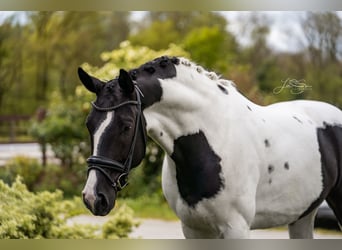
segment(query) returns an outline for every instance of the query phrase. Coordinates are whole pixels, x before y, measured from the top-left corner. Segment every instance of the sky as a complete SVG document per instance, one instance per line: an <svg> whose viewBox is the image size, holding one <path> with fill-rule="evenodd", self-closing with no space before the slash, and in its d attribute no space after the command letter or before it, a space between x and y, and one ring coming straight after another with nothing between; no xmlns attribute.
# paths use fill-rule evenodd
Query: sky
<svg viewBox="0 0 342 250"><path fill-rule="evenodd" d="M276 51L283 52L296 52L302 49L305 44L305 40L303 32L301 28L301 23L307 12L299 11L290 12L288 11L260 11L258 13L266 17L270 21L271 25L270 33L267 40L270 47ZM218 12L228 20L228 30L234 34L242 45L247 45L249 41L247 36L243 34L243 24L242 19L247 17L252 13L248 11L240 11L236 12L232 11L220 11ZM142 11L134 11L132 14L132 19L139 20L143 17L146 12ZM0 11L0 23L7 17L13 14L13 11ZM19 22L25 22L25 15L19 15ZM340 17L342 18L342 12L337 12Z"/></svg>
<svg viewBox="0 0 342 250"><path fill-rule="evenodd" d="M303 12L277 12L270 11L266 12L258 12L262 15L267 18L270 22L271 27L269 35L267 40L270 47L276 51L292 52L296 52L300 50L304 44L305 38L301 26L301 22L307 13ZM232 32L238 39L241 44L246 45L248 44L249 40L242 34L243 26L241 19L248 16L252 12L219 12L224 16L225 16L229 23L228 30Z"/></svg>

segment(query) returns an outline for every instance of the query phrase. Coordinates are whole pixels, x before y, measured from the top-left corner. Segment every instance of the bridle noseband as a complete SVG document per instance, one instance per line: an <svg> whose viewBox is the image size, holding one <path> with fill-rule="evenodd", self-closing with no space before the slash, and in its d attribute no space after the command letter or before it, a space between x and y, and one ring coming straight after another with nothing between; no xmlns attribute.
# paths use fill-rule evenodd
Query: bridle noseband
<svg viewBox="0 0 342 250"><path fill-rule="evenodd" d="M128 184L127 179L131 166L133 158L134 151L139 130L139 122L142 129L143 134L143 138L145 147L146 147L146 137L144 127L144 122L142 113L141 102L141 96L143 97L142 93L138 86L135 83L135 89L137 100L135 101L126 101L114 106L106 108L101 107L97 106L94 102L91 102L93 108L98 111L105 112L109 112L114 111L121 107L128 105L137 105L138 111L136 117L136 121L135 129L129 152L124 164L114 160L100 156L96 156L92 155L87 159L88 167L88 175L90 170L95 169L102 173L108 180L113 188L117 191L122 190ZM122 172L116 180L112 180L111 176L104 169L116 170L114 171Z"/></svg>

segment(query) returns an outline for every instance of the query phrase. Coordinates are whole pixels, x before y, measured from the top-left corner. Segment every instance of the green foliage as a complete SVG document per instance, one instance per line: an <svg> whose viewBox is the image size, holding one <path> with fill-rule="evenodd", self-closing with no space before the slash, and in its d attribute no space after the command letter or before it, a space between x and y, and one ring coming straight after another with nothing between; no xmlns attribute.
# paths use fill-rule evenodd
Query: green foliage
<svg viewBox="0 0 342 250"><path fill-rule="evenodd" d="M168 44L175 43L181 45L185 50L189 52L191 58L196 62L203 66L221 73L225 73L236 56L238 45L234 37L226 28L227 24L227 20L218 13L210 12L203 12L194 11L190 12L157 12L149 13L145 19L145 25L136 33L128 39L135 45L142 45L147 46L153 49L157 49L166 48ZM161 40L160 36L161 32L163 36Z"/></svg>
<svg viewBox="0 0 342 250"><path fill-rule="evenodd" d="M48 103L49 92L57 90L64 96L72 93L78 82L76 68L84 62L101 67L102 59L98 55L103 51L109 51L115 48L128 37L134 46L143 45L155 50L164 49L171 44L182 45L190 54L192 59L230 79L235 78L247 95L252 92L263 97L273 95L272 91L259 93L258 85L262 84L261 90L266 86L267 82L259 82L259 78L267 69L264 62L279 56L288 58L292 65L292 69L285 72L287 78L313 78L314 73L324 67L340 67L341 61L338 56L341 51L338 45L342 35L340 18L336 12L309 13L303 18L302 25L305 42L309 45L295 54L274 52L267 43L272 20L258 13L241 14L240 21L247 17L242 25L241 33L234 35L228 31L229 23L219 12L148 12L143 20L133 26L129 20L130 12L72 12L21 12L20 15L26 15L27 22L18 25L13 17L7 19L0 25L0 114L31 114L40 106L44 106ZM324 81L319 80L318 89L325 88L326 92L303 96L305 98L317 98L333 102L341 106L341 101L334 90L341 87L338 79L330 79L332 73L339 75L341 71L329 70ZM250 38L252 46L246 47L239 46L236 40L240 34ZM284 80L273 73L266 78L273 83ZM281 71L286 66L282 60L276 60L275 66ZM111 78L117 74L116 65L114 65L115 70L103 70L110 73L106 78ZM242 75L241 67L250 67L248 78ZM286 96L270 96L273 101L284 100ZM149 57L139 53L135 58L141 58L142 63ZM121 61L121 65L128 65Z"/></svg>
<svg viewBox="0 0 342 250"><path fill-rule="evenodd" d="M89 110L89 103L84 111L83 102L88 97L78 96L77 102L70 97L68 98L64 98L56 91L52 96L49 106L46 118L42 121L33 121L30 130L30 134L40 142L42 143L49 143L56 157L60 159L63 167L71 170L78 170L78 166L85 163L84 155L89 154L89 146L86 142L88 138L87 132L84 126L85 117L88 113L84 112Z"/></svg>
<svg viewBox="0 0 342 250"><path fill-rule="evenodd" d="M29 192L24 184L18 178L11 187L0 181L0 194L1 198L0 209L0 238L12 238L16 239L23 238L56 238L63 237L64 230L56 230L57 228L65 226L62 219L58 217L60 212L58 204L62 198L62 194L59 190L53 193L47 192L43 192L36 194ZM75 235L82 234L82 232L75 232Z"/></svg>
<svg viewBox="0 0 342 250"><path fill-rule="evenodd" d="M132 210L130 208L123 206L112 216L109 219L103 227L87 225L76 225L71 226L67 224L67 219L69 218L68 211L73 209L74 203L70 201L63 201L62 191L48 192L47 191L36 193L29 192L26 187L18 177L11 187L0 180L0 239L18 239L58 238L69 239L92 238L127 238L133 227L138 225L134 219ZM97 232L102 229L102 235Z"/></svg>
<svg viewBox="0 0 342 250"><path fill-rule="evenodd" d="M173 11L169 12L149 12L145 17L141 24L140 23L141 28L132 36L128 39L136 45L143 45L149 47L153 49L159 49L154 45L159 46L158 44L150 43L150 41L159 40L163 44L165 39L166 46L170 43L176 43L180 44L183 38L190 32L194 29L202 27L218 27L224 33L226 29L227 24L227 20L217 12L201 12L197 11L185 12L178 12ZM170 42L168 39L170 37L166 31L167 30L162 30L163 36L161 40L160 35L160 31L155 28L159 26L166 26L173 27L172 34L178 38ZM148 32L150 37L145 36L141 38L147 38L147 40L141 39L135 39L140 37Z"/></svg>
<svg viewBox="0 0 342 250"><path fill-rule="evenodd" d="M129 12L98 12L94 11L88 12L62 11L33 11L29 12L14 13L14 15L25 15L26 22L18 24L15 18L10 18L0 25L0 109L0 114L33 114L38 107L46 105L51 91L58 90L64 97L73 91L78 82L76 71L78 66L85 61L97 65L101 62L98 56L102 51L111 50L118 46L119 42L127 38L129 31Z"/></svg>
<svg viewBox="0 0 342 250"><path fill-rule="evenodd" d="M164 21L156 21L152 23L149 27L130 37L129 40L133 43L131 44L136 44L150 47L157 50L163 49L167 48L170 44L180 40L180 34L176 31L174 23L170 20L166 20ZM163 34L162 40L159 34Z"/></svg>
<svg viewBox="0 0 342 250"><path fill-rule="evenodd" d="M21 77L18 73L18 68L21 67L22 47L24 45L24 41L21 39L22 35L22 31L21 27L12 24L11 19L9 19L4 21L0 26L0 91L0 114L8 114L17 112L21 108L26 111L27 109L23 103L17 101L19 96L21 95L20 90L14 88L14 84L21 81ZM13 105L6 105L10 98ZM7 93L12 91L12 97L7 96Z"/></svg>
<svg viewBox="0 0 342 250"><path fill-rule="evenodd" d="M120 68L129 69L135 68L148 61L154 59L163 55L174 56L181 56L189 58L191 56L186 51L179 46L174 44L169 44L166 49L158 50L154 50L148 47L144 46L140 46L134 45L129 41L124 41L120 43L119 48L112 51L101 53L101 59L106 63L100 67L92 66L88 64L83 64L84 69L90 72L94 75L99 78L108 80L113 78L118 75Z"/></svg>
<svg viewBox="0 0 342 250"><path fill-rule="evenodd" d="M264 101L267 104L272 103L278 101L284 101L302 98L305 91L301 93L290 87L289 83L294 79L298 79L293 76L293 79L289 77L292 75L287 73L285 70L280 68L276 60L272 59L268 59L270 60L265 60L259 65L258 69L255 73L255 79L259 82L258 86L261 93L265 96ZM300 78L298 81L302 81ZM286 87L283 89L281 88Z"/></svg>
<svg viewBox="0 0 342 250"><path fill-rule="evenodd" d="M34 189L39 181L42 173L42 167L40 163L36 159L24 156L17 156L7 161L4 167L0 168L0 178L6 182L6 183L10 184L15 181L17 175L22 176L26 185L30 190Z"/></svg>
<svg viewBox="0 0 342 250"><path fill-rule="evenodd" d="M308 94L307 98L330 102L330 103L335 105L341 109L342 107L342 79L341 77L342 73L342 69L340 65L336 64L327 65L316 70L308 70L305 79L307 84L311 86L311 90L306 92Z"/></svg>
<svg viewBox="0 0 342 250"><path fill-rule="evenodd" d="M236 43L233 37L228 33L223 31L217 26L210 27L206 26L202 26L204 27L195 28L185 37L183 42L185 50L189 51L193 59L198 63L208 68L217 70L223 72L227 69L229 62L236 50Z"/></svg>
<svg viewBox="0 0 342 250"><path fill-rule="evenodd" d="M102 232L103 238L110 239L124 238L128 238L128 234L133 231L131 230L133 225L135 227L139 225L139 223L135 220L133 214L134 216L133 210L125 205L120 207L112 217L104 224L102 228Z"/></svg>
<svg viewBox="0 0 342 250"><path fill-rule="evenodd" d="M140 166L132 170L129 176L129 185L125 189L121 191L119 197L124 198L137 198L141 196L148 195L156 194L162 199L163 196L161 186L161 169L164 152L158 145L151 140L148 140L146 152L146 156L140 165Z"/></svg>
<svg viewBox="0 0 342 250"><path fill-rule="evenodd" d="M57 188L63 191L64 195L67 197L80 196L81 190L84 184L84 181L86 177L86 171L84 166L80 166L78 171L75 166L72 171L65 171L62 166L54 164L49 164L43 167L36 159L23 156L17 156L6 162L5 166L0 168L0 179L9 184L13 183L18 175L22 177L25 184L29 191L55 191Z"/></svg>

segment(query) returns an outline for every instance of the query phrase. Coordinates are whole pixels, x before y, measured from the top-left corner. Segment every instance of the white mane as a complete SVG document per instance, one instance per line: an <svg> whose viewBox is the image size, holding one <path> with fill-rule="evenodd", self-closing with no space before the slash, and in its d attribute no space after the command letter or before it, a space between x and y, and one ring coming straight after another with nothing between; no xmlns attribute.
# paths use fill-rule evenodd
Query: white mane
<svg viewBox="0 0 342 250"><path fill-rule="evenodd" d="M216 83L218 83L228 87L231 86L235 88L236 88L236 84L232 81L224 79L221 78L221 76L212 71L208 71L201 66L185 58L181 57L179 57L180 63L181 64L190 68L205 76L209 79Z"/></svg>

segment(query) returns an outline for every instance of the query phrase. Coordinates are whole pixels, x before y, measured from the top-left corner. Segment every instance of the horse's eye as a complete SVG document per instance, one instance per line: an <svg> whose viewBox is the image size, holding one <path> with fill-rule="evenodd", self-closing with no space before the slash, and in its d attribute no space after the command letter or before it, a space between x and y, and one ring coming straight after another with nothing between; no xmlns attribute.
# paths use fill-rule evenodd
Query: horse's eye
<svg viewBox="0 0 342 250"><path fill-rule="evenodd" d="M122 130L122 133L126 133L130 131L132 127L133 126L128 125L126 126L124 126Z"/></svg>

